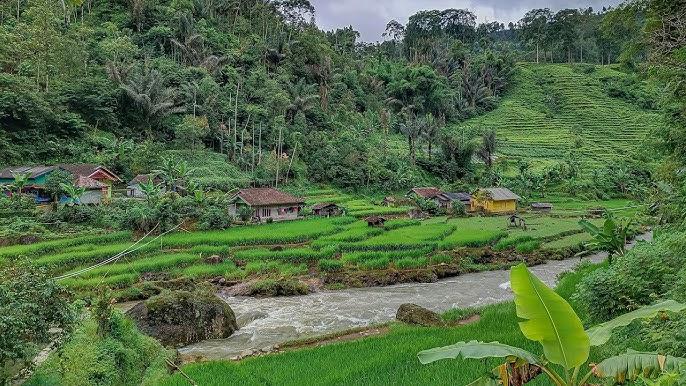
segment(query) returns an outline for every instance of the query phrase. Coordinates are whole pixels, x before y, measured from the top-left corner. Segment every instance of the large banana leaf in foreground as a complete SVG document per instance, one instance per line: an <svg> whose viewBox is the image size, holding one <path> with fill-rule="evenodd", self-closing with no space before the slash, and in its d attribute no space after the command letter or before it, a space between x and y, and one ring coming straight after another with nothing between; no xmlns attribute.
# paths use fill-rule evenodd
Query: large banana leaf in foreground
<svg viewBox="0 0 686 386"><path fill-rule="evenodd" d="M461 342L451 345L422 351L418 353L418 357L421 363L425 364L444 359L454 359L458 357L477 359L494 357L499 358L514 357L522 359L531 364L539 364L538 358L533 354L525 350L496 342L489 343L474 341L469 342Z"/></svg>
<svg viewBox="0 0 686 386"><path fill-rule="evenodd" d="M590 338L590 344L594 346L602 345L610 339L612 331L616 328L626 326L636 319L642 319L651 318L662 312L667 311L678 312L686 309L686 305L672 300L667 300L656 304L644 307L620 316L614 319L591 328L586 331Z"/></svg>
<svg viewBox="0 0 686 386"><path fill-rule="evenodd" d="M530 272L523 263L511 269L511 284L515 297L517 316L523 319L519 324L524 336L531 340L537 341L542 345L545 356L550 362L558 364L567 369L571 369L586 362L590 349L589 339L578 316L567 302Z"/></svg>
<svg viewBox="0 0 686 386"><path fill-rule="evenodd" d="M619 383L623 383L627 380L634 380L641 375L648 377L657 375L665 371L669 372L676 371L682 366L686 364L686 359L682 358L660 355L655 353L643 352L628 350L627 353L608 358L593 367L593 372L597 377L604 378L613 378Z"/></svg>

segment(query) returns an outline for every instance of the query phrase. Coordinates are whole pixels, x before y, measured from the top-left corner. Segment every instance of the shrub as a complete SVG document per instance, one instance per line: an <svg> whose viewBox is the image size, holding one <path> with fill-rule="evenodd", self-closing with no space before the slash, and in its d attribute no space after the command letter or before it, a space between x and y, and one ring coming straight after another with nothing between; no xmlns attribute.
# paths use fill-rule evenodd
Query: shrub
<svg viewBox="0 0 686 386"><path fill-rule="evenodd" d="M425 256L420 258L405 258L395 261L396 268L401 269L413 269L426 267L428 264L428 260Z"/></svg>
<svg viewBox="0 0 686 386"><path fill-rule="evenodd" d="M340 271L342 270L344 266L344 262L340 260L330 259L323 259L319 261L319 268L321 271L328 272L335 272Z"/></svg>
<svg viewBox="0 0 686 386"><path fill-rule="evenodd" d="M603 321L640 306L652 303L656 297L663 297L668 295L679 296L675 286L682 282L680 271L686 262L686 257L683 253L686 248L686 232L675 232L666 234L649 244L641 243L624 255L615 258L613 264L604 269L600 269L588 275L580 282L576 297L594 320Z"/></svg>
<svg viewBox="0 0 686 386"><path fill-rule="evenodd" d="M233 217L229 215L227 211L219 207L211 206L203 211L199 218L199 229L203 230L218 229L225 229L229 227L234 221Z"/></svg>
<svg viewBox="0 0 686 386"><path fill-rule="evenodd" d="M270 279L265 279L251 284L249 290L250 295L271 296L282 296L303 295L309 293L309 288L307 285L296 280L288 279L282 279L278 280Z"/></svg>

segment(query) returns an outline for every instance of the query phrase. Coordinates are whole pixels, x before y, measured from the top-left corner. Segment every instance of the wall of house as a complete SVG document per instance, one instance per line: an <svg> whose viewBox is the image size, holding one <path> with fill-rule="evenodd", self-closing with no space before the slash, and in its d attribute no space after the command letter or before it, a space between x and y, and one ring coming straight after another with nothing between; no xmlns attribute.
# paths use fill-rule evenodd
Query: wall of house
<svg viewBox="0 0 686 386"><path fill-rule="evenodd" d="M297 219L300 209L291 205L286 206L279 206L259 207L255 208L256 213L256 217L260 218L262 221L266 221L268 218L272 218L274 221L291 220Z"/></svg>
<svg viewBox="0 0 686 386"><path fill-rule="evenodd" d="M471 202L471 211L477 211L483 209L487 213L508 213L516 211L516 200L506 200L500 201L486 200L482 201L484 202L474 201Z"/></svg>

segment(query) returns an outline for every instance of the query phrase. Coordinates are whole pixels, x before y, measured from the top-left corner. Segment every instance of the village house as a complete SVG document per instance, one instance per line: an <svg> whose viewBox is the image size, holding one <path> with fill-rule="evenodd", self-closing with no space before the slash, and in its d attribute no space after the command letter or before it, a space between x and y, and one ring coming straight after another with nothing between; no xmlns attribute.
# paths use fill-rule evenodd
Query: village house
<svg viewBox="0 0 686 386"><path fill-rule="evenodd" d="M126 193L127 197L134 198L142 199L146 198L146 193L142 190L141 185L152 181L154 185L158 185L163 181L159 177L153 174L137 174L132 180L127 183L127 191ZM165 191L162 187L160 191Z"/></svg>
<svg viewBox="0 0 686 386"><path fill-rule="evenodd" d="M97 204L108 201L112 195L112 187L114 184L122 181L118 176L103 166L92 164L61 164L48 166L43 165L33 166L22 166L10 167L0 170L0 184L10 184L14 183L16 175L25 174L28 176L26 185L22 190L23 193L34 196L36 203L41 204L46 204L51 202L52 200L45 187L50 174L57 170L64 170L72 175L74 186L84 188L85 192L79 201L85 204ZM62 197L59 202L67 202L66 198Z"/></svg>
<svg viewBox="0 0 686 386"><path fill-rule="evenodd" d="M468 193L458 192L460 193L448 192L444 192L435 187L422 187L418 188L414 188L407 193L407 197L419 197L428 200L432 200L439 208L448 209L452 208L454 202L459 201L463 203L468 208L470 204L471 197Z"/></svg>
<svg viewBox="0 0 686 386"><path fill-rule="evenodd" d="M480 188L472 195L471 206L471 211L481 211L490 214L513 213L517 210L517 202L522 198L506 188Z"/></svg>
<svg viewBox="0 0 686 386"><path fill-rule="evenodd" d="M247 188L240 190L234 194L230 200L229 213L233 216L238 216L241 207L249 207L252 211L252 218L258 221L264 222L270 219L274 221L290 220L297 219L304 205L304 200L273 188Z"/></svg>
<svg viewBox="0 0 686 386"><path fill-rule="evenodd" d="M538 203L532 203L531 205L531 209L536 212L540 212L547 213L553 210L553 205L550 203L536 202Z"/></svg>
<svg viewBox="0 0 686 386"><path fill-rule="evenodd" d="M312 212L314 215L328 217L333 216L337 216L341 215L343 211L341 207L334 203L319 203L312 206Z"/></svg>

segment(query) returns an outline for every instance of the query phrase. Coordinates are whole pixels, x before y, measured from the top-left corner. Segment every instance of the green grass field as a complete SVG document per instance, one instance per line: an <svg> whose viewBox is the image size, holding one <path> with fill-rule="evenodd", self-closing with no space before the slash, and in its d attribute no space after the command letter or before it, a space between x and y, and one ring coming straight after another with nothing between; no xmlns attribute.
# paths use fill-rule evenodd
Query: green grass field
<svg viewBox="0 0 686 386"><path fill-rule="evenodd" d="M436 217L422 221L400 218L388 220L383 228L369 227L365 221L354 216L323 218L313 217L296 221L234 227L223 230L172 233L158 238L150 237L134 245L132 233L124 232L48 241L34 244L0 248L0 259L26 259L56 275L74 275L61 281L73 290L88 291L102 284L121 290L140 281L145 274L162 273L171 277L188 277L194 279L222 277L232 280L255 278L277 278L316 274L320 271L396 269L414 269L454 261L450 251L462 248L477 248L489 245L498 250L512 249L520 253L530 253L539 249L557 251L562 255L568 250L577 248L590 238L578 227L579 213L588 208L600 206L620 208L632 205L626 200L585 202L566 198L552 198L559 211L550 215L524 214L529 229L509 228L507 216L454 218ZM304 193L308 199L343 195L334 189L317 189ZM351 211L377 206L360 197L347 202ZM106 265L82 272L86 268L128 250L129 252ZM211 255L218 255L221 260L206 261ZM489 269L490 265L483 265L473 269ZM378 207L384 210L400 208Z"/></svg>
<svg viewBox="0 0 686 386"><path fill-rule="evenodd" d="M559 64L518 64L514 87L504 97L498 108L493 111L453 127L453 131L457 133L464 129L494 129L497 133L499 144L499 155L512 160L521 159L531 161L534 168L544 166L552 161L560 160L571 151L584 164L590 166L600 163L606 163L635 154L644 146L650 132L663 124L660 112L644 110L623 100L607 96L600 79L614 77L621 78L627 75L606 66L596 66L593 72L587 73L574 66Z"/></svg>

